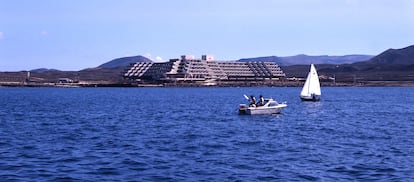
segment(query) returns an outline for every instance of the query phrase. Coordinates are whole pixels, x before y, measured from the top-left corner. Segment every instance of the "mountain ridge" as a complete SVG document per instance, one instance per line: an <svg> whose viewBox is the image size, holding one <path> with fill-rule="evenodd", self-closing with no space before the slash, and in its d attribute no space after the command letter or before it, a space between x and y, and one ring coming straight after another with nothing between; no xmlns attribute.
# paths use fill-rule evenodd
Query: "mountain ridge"
<svg viewBox="0 0 414 182"><path fill-rule="evenodd" d="M302 54L285 57L271 56L239 59L238 61L274 61L281 66L287 77L305 77L309 69L309 62L305 62L312 60L320 74L327 76L336 77L338 81L362 80L397 81L414 81L414 45L399 49L388 49L377 55L373 56L369 59L364 61L359 61L367 58L368 55L361 55L329 56L325 55L319 56L310 56ZM122 74L129 65L136 62L149 61L153 61L143 56L132 56L117 58L93 68L88 68L78 71L62 71L54 69L48 69L44 68L29 70L32 72L29 77L45 81L52 82L59 78L69 78L73 80L94 81L105 81L124 82ZM23 81L27 76L26 70L19 72L0 72L3 76L0 80L13 81Z"/></svg>
<svg viewBox="0 0 414 182"><path fill-rule="evenodd" d="M368 64L394 64L409 65L414 64L414 45L406 47L399 49L389 49L372 58L368 61L367 62L363 62L361 63Z"/></svg>
<svg viewBox="0 0 414 182"><path fill-rule="evenodd" d="M355 54L339 56L332 56L324 55L312 56L304 54L297 54L299 55L282 57L274 56L257 57L253 58L244 58L237 60L242 62L253 61L265 61L276 62L278 65L283 66L301 65L320 64L350 64L354 63L368 60L375 56L369 55Z"/></svg>
<svg viewBox="0 0 414 182"><path fill-rule="evenodd" d="M140 62L152 62L152 60L140 55L136 55L138 56L133 56L117 58L102 64L97 67L98 68L113 68L126 67L130 65L131 63Z"/></svg>

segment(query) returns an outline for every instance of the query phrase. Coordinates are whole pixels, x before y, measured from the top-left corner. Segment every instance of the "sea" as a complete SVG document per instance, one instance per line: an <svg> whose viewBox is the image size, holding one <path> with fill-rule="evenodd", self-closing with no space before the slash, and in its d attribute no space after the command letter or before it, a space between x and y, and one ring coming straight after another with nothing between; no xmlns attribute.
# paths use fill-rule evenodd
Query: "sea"
<svg viewBox="0 0 414 182"><path fill-rule="evenodd" d="M245 87L159 88L12 88L0 87L0 181L414 181L414 87L322 87L322 100L318 102L301 102L299 96L301 87ZM239 104L247 104L244 94L269 97L288 104L280 115L238 115Z"/></svg>

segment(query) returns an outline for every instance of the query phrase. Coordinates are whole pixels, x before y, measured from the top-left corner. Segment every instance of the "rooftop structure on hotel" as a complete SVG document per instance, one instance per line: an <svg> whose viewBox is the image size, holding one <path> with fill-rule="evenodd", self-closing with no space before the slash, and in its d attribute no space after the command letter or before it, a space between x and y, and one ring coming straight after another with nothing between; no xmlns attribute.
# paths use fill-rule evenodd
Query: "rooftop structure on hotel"
<svg viewBox="0 0 414 182"><path fill-rule="evenodd" d="M124 74L125 78L136 80L171 81L195 81L218 80L238 81L239 80L277 80L285 75L279 66L274 62L246 62L224 61L214 61L214 57L209 55L203 55L201 59L197 59L193 56L188 55L184 55L179 59L170 59L169 62L158 63L150 62L139 62L132 64Z"/></svg>

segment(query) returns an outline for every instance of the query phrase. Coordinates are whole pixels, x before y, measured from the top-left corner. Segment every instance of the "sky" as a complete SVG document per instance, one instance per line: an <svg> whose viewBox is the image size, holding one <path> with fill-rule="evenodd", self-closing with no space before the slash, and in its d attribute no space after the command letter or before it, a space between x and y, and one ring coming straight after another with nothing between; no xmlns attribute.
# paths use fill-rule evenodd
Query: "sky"
<svg viewBox="0 0 414 182"><path fill-rule="evenodd" d="M186 55L193 55L198 59L204 54L213 55L216 60L229 60L265 56L288 56L300 54L315 55L336 55L359 54L376 55L390 48L403 48L414 44L414 0L209 0L62 0L0 0L0 71L17 71L41 68L49 68L72 71L95 67L116 58L128 56L142 55L159 62Z"/></svg>

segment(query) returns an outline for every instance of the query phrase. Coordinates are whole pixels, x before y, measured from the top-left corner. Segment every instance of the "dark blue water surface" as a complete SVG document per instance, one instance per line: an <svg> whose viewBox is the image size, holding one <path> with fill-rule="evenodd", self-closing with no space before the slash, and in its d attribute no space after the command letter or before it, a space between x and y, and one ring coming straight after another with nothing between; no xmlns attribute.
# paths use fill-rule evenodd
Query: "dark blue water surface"
<svg viewBox="0 0 414 182"><path fill-rule="evenodd" d="M317 103L301 102L299 98L300 88L277 88L0 88L0 180L5 181L54 181L59 180L88 181L201 181L307 181L343 181L354 180L409 181L414 179L414 87L373 88L335 87L322 88L322 101ZM238 103L247 103L242 94L262 94L266 97L272 97L280 101L288 101L288 106L279 115L261 116L241 116L237 114Z"/></svg>

